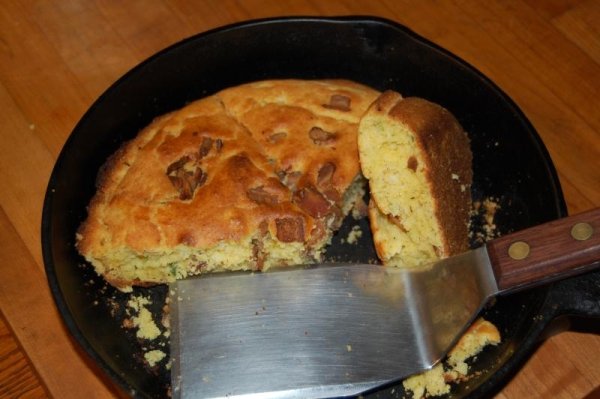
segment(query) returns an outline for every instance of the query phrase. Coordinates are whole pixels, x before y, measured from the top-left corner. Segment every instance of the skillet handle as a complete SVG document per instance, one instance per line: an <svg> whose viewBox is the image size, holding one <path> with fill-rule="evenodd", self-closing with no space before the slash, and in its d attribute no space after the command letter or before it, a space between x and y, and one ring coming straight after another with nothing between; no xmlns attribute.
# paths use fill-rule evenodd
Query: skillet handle
<svg viewBox="0 0 600 399"><path fill-rule="evenodd" d="M600 271L596 271L585 275L561 281L553 285L550 291L547 301L547 305L551 307L553 311L553 317L564 316L587 317L600 318ZM596 328L600 327L595 321Z"/></svg>
<svg viewBox="0 0 600 399"><path fill-rule="evenodd" d="M518 290L535 286L583 273L600 267L600 207L596 209L529 228L497 239L486 244L498 287L501 292Z"/></svg>

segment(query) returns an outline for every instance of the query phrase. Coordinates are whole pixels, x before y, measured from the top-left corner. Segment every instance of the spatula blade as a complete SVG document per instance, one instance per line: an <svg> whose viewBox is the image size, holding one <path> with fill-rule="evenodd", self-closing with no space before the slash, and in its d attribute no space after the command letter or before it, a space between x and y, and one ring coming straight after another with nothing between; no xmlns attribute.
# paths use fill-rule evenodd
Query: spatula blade
<svg viewBox="0 0 600 399"><path fill-rule="evenodd" d="M173 396L183 398L252 398L316 398L354 395L429 368L441 358L491 295L497 291L485 249L481 248L422 270L414 271L370 265L332 265L262 273L229 273L178 281L171 289L172 336L171 340Z"/></svg>

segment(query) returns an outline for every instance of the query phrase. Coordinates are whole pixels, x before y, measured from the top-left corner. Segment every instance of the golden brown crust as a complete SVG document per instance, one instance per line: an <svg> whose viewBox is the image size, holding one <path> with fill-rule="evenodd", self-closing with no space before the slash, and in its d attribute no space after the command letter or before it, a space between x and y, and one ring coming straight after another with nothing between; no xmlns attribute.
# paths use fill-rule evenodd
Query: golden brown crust
<svg viewBox="0 0 600 399"><path fill-rule="evenodd" d="M263 147L269 158L273 160L278 173L287 176L299 173L301 177L292 181L288 186L295 190L305 187L316 187L319 171L326 163L332 163L336 166L331 181L332 187L340 193L344 191L359 172L358 153L356 141L356 130L362 114L377 96L377 93L353 82L338 80L312 82L311 87L299 84L296 80L258 82L222 91L217 95L231 114L246 127L254 139ZM338 99L344 97L346 106L337 108L331 105L342 102Z"/></svg>
<svg viewBox="0 0 600 399"><path fill-rule="evenodd" d="M439 105L420 98L410 97L398 102L389 110L389 115L409 126L414 133L422 154L427 160L429 166L426 170L435 204L435 214L444 231L444 251L448 257L468 250L468 224L471 201L470 187L472 182L472 156L468 136L454 116L447 110Z"/></svg>
<svg viewBox="0 0 600 399"><path fill-rule="evenodd" d="M109 282L121 289L136 285L168 281L175 275L194 274L207 267L205 260L183 264L183 259L168 263L175 269L166 277L166 273L145 274L145 267L154 267L146 259L168 255L185 247L194 251L217 247L224 242L251 242L250 267L260 269L268 256L260 240L268 239L290 244L301 243L314 256L327 240L326 227L331 220L339 218L344 194L359 173L356 139L358 119L379 93L364 86L344 81L316 81L282 80L252 83L225 90L156 119L133 140L123 145L106 163L99 175L97 192L88 209L88 217L78 231L77 248ZM126 262L144 264L125 273ZM228 267L226 258L219 267Z"/></svg>

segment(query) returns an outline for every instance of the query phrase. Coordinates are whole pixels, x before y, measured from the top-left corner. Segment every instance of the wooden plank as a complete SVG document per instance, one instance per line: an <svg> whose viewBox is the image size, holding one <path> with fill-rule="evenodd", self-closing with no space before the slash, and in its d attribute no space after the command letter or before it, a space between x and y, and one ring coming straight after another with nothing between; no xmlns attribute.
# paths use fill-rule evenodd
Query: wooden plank
<svg viewBox="0 0 600 399"><path fill-rule="evenodd" d="M157 52L195 33L186 21L181 19L178 15L172 12L172 8L167 4L156 1L152 7L148 7L148 2L143 0L122 2L98 1L96 5L99 13L115 33L129 46L131 53L139 63ZM133 20L137 21L134 25L129 22Z"/></svg>
<svg viewBox="0 0 600 399"><path fill-rule="evenodd" d="M0 53L0 80L29 124L36 127L36 134L56 157L72 128L92 101L93 97L86 93L81 84L62 61L51 43L45 36L36 22L32 20L32 3L23 6L14 0L2 1L0 12L0 35L3 49Z"/></svg>
<svg viewBox="0 0 600 399"><path fill-rule="evenodd" d="M50 293L45 275L33 258L17 232L11 224L3 208L0 212L0 275L0 306L10 325L27 355L38 368L38 372L52 396L58 398L101 398L115 396L119 391L105 380L102 373L70 338L62 322Z"/></svg>
<svg viewBox="0 0 600 399"><path fill-rule="evenodd" d="M561 186L569 214L573 214L580 213L587 210L591 209L598 205L585 197L578 188L574 185L564 176L559 172L558 174Z"/></svg>
<svg viewBox="0 0 600 399"><path fill-rule="evenodd" d="M14 398L19 397L35 399L49 397L45 389L31 364L25 356L21 348L13 337L12 333L9 328L3 315L0 315L0 397L9 397Z"/></svg>
<svg viewBox="0 0 600 399"><path fill-rule="evenodd" d="M3 111L3 116L0 120L0 128L3 144L0 148L0 179L4 186L0 193L0 204L9 216L10 221L15 227L27 246L30 253L34 255L35 263L41 268L42 263L40 237L40 225L43 199L49 177L54 161L52 154L36 134L36 126L31 126L3 85L0 84L0 107Z"/></svg>
<svg viewBox="0 0 600 399"><path fill-rule="evenodd" d="M598 380L599 362L586 356L585 351L597 349L600 344L600 340L592 334L583 334L571 332L566 332L551 338L544 344L544 350L536 351L512 381L503 389L500 397L511 398L531 397L548 398L562 398L567 399L582 398L596 387ZM573 342L578 342L574 346ZM538 372L543 369L543 373Z"/></svg>
<svg viewBox="0 0 600 399"><path fill-rule="evenodd" d="M40 2L34 7L28 8L30 20L37 25L47 41L55 50L61 61L57 64L66 66L77 80L66 84L83 87L91 99L95 99L122 75L138 63L138 59L133 53L128 43L121 38L112 28L109 20L103 17L93 2L50 2Z"/></svg>
<svg viewBox="0 0 600 399"><path fill-rule="evenodd" d="M590 0L581 2L574 7L552 19L552 24L558 28L562 34L574 43L587 54L597 63L600 64L600 3L596 0ZM581 79L593 79L598 80L597 76L588 76L582 75Z"/></svg>
<svg viewBox="0 0 600 399"><path fill-rule="evenodd" d="M528 4L533 10L541 16L547 19L551 19L566 12L582 3L582 0L524 0L523 2Z"/></svg>

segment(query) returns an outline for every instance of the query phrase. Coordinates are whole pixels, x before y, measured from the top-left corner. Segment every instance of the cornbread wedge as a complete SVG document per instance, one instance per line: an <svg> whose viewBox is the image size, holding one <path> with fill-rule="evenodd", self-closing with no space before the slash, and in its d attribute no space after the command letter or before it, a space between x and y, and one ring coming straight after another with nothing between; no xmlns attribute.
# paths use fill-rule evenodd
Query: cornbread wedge
<svg viewBox="0 0 600 399"><path fill-rule="evenodd" d="M451 113L442 107L421 98L404 98L394 91L386 91L373 103L361 120L359 127L358 145L362 172L368 180L371 197L369 208L370 223L377 252L384 264L400 266L418 266L433 260L459 253L468 248L468 225L471 202L470 188L472 181L472 157L468 136Z"/></svg>
<svg viewBox="0 0 600 399"><path fill-rule="evenodd" d="M291 265L318 261L333 232L363 193L358 160L357 129L360 118L379 93L365 86L346 81L279 80L250 83L222 91L158 118L112 156L100 173L96 193L89 206L87 218L78 230L76 244L79 251L109 283L124 291L130 291L133 286L147 286L210 271L266 269L275 265Z"/></svg>

